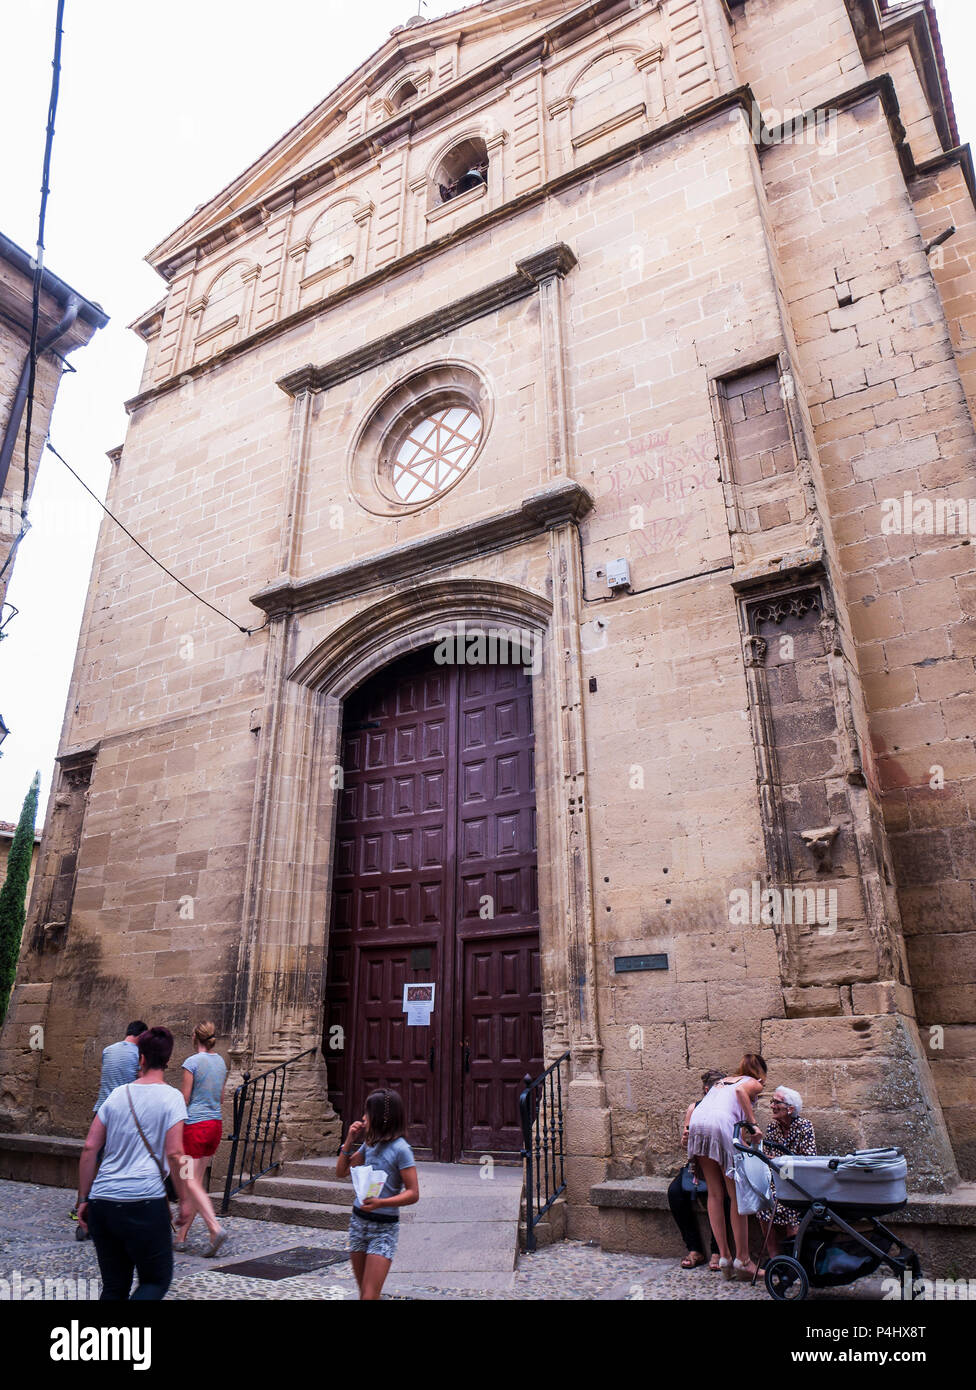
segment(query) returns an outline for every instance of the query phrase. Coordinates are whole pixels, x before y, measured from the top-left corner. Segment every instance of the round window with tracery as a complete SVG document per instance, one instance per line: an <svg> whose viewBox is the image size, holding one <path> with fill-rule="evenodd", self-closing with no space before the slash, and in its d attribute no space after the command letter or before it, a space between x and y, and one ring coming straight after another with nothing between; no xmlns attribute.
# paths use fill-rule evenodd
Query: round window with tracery
<svg viewBox="0 0 976 1390"><path fill-rule="evenodd" d="M379 515L393 516L416 511L436 503L453 488L466 486L486 445L493 423L493 394L484 378L469 365L455 360L428 364L400 379L376 402L349 443L348 481L351 492L365 509Z"/></svg>
<svg viewBox="0 0 976 1390"><path fill-rule="evenodd" d="M405 504L427 501L456 482L470 466L476 455L483 427L481 418L477 411L466 405L450 405L428 412L401 435L392 452L391 472L394 491Z"/></svg>

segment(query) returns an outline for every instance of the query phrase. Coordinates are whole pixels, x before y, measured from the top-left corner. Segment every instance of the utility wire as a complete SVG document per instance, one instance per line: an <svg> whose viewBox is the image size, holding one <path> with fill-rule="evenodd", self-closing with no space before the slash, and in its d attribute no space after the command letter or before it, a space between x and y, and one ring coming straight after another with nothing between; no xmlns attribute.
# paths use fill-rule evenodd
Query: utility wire
<svg viewBox="0 0 976 1390"><path fill-rule="evenodd" d="M25 417L25 452L20 534L16 539L8 557L8 564L27 528L26 520L30 486L30 453L39 325L40 299L43 280L46 212L50 188L50 173L61 70L61 54L65 0L58 0L51 86L42 174L41 197L32 291L32 313L29 358L29 373ZM193 590L157 559L120 521L47 439L46 447L68 470L110 518L143 553L189 594L244 635L250 635L262 629L244 627Z"/></svg>
<svg viewBox="0 0 976 1390"><path fill-rule="evenodd" d="M182 588L206 607L228 622L244 635L252 635L267 626L267 619L259 628L248 628L239 624L232 618L200 595L180 579L150 552L114 514L54 447L48 439L45 446L69 471L109 517L141 551Z"/></svg>
<svg viewBox="0 0 976 1390"><path fill-rule="evenodd" d="M29 493L31 432L36 372L40 298L43 274L45 227L47 202L50 191L50 172L61 69L61 51L65 0L58 0L52 78L44 154L32 299L32 318L29 357L29 375L25 417L25 457L21 516L26 517Z"/></svg>

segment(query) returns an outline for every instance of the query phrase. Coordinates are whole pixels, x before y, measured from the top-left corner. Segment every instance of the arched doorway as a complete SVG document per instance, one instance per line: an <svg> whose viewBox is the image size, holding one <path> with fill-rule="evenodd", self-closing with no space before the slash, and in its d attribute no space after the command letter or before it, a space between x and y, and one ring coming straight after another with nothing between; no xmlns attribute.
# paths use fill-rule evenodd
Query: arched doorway
<svg viewBox="0 0 976 1390"><path fill-rule="evenodd" d="M359 1115L366 1092L379 1085L396 1087L406 1102L409 1140L421 1157L452 1161L515 1153L521 1147L517 1101L525 1073L538 1074L543 1064L532 695L531 676L518 664L438 664L428 648L410 653L373 676L344 700L341 779L334 843L332 901L326 991L324 1054L328 1061L331 1101L346 1122ZM409 1022L404 1007L404 984L433 982L434 1006L427 1024Z"/></svg>

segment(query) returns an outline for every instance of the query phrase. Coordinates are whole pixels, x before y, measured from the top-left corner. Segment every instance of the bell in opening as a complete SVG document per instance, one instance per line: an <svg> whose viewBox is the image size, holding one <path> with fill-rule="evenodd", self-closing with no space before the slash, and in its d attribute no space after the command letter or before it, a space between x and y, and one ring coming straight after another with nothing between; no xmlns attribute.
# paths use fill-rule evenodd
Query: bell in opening
<svg viewBox="0 0 976 1390"><path fill-rule="evenodd" d="M489 163L485 141L478 139L467 139L457 146L440 162L435 178L435 185L441 202L445 202L476 189L488 187Z"/></svg>

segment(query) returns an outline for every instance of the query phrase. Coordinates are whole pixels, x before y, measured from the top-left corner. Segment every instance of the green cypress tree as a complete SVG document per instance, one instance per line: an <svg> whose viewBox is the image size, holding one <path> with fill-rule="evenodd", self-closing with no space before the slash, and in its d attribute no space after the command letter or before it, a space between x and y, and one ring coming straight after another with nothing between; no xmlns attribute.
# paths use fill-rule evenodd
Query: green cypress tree
<svg viewBox="0 0 976 1390"><path fill-rule="evenodd" d="M0 892L0 1025L4 1019L15 978L23 930L26 918L26 897L32 862L40 777L39 771L33 780L24 802L21 814L8 856L6 877Z"/></svg>

